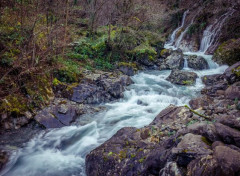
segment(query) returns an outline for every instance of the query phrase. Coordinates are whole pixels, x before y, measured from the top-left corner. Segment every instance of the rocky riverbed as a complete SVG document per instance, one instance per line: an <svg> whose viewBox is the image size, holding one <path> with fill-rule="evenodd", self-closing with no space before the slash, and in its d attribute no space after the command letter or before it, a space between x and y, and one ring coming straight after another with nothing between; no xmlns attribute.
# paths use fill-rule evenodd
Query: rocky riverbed
<svg viewBox="0 0 240 176"><path fill-rule="evenodd" d="M227 176L240 174L240 145L239 141L240 137L240 118L239 104L240 94L240 85L239 78L233 71L240 67L240 62L225 70L224 74L220 74L209 76L204 76L202 79L206 86L202 91L202 96L190 101L191 108L187 106L185 107L171 105L158 114L151 124L142 128L125 127L120 130L110 139L102 145L91 152L86 158L86 165L87 175L154 175L165 176L169 175L174 176L188 175L195 176L213 176L222 175Z"/></svg>

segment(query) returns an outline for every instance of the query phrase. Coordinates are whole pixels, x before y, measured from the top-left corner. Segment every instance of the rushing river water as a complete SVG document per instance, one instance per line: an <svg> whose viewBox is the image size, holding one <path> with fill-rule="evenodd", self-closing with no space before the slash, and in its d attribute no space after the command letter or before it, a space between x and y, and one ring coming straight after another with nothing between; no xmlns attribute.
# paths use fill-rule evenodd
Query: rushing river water
<svg viewBox="0 0 240 176"><path fill-rule="evenodd" d="M199 77L197 80L196 85L188 87L189 86L177 86L165 80L169 75L171 71L150 71L142 72L132 77L134 84L128 87L124 94L124 98L117 102L106 104L107 110L96 115L90 118L92 121L83 126L78 125L70 126L58 129L54 129L43 132L26 144L24 148L17 151L11 156L11 159L6 168L0 175L9 176L66 176L85 175L85 157L90 151L98 146L114 135L117 131L123 127L142 127L149 124L159 112L171 104L178 105L178 106L188 104L189 100L199 95L200 90L204 87L200 78L205 75L221 73L226 69L226 66L217 67L219 66L211 61L211 56L207 56L200 53L184 53L189 55L196 54L203 55L210 65L210 70L195 71ZM187 63L185 63L185 70L187 71L192 70L187 67Z"/></svg>
<svg viewBox="0 0 240 176"><path fill-rule="evenodd" d="M120 129L124 127L142 127L151 123L156 115L162 110L171 104L181 106L189 103L190 100L200 94L200 90L204 87L201 80L201 76L223 73L227 66L219 66L211 60L212 56L204 54L200 52L183 53L186 55L199 55L204 57L208 62L210 69L207 70L197 71L188 68L187 60L185 58L184 70L196 72L199 77L194 86L177 86L165 80L169 75L171 71L151 71L141 72L131 78L135 83L128 87L124 94L124 98L116 102L105 104L108 109L93 116L80 117L79 122L84 121L89 121L84 125L80 125L81 123L66 127L44 131L29 142L21 149L12 154L10 161L3 172L0 173L1 176L85 176L85 157L89 152L103 143L112 136ZM188 11L186 11L181 26L172 34L170 43L165 45L166 48L174 48L173 41L178 30L184 26L184 22Z"/></svg>

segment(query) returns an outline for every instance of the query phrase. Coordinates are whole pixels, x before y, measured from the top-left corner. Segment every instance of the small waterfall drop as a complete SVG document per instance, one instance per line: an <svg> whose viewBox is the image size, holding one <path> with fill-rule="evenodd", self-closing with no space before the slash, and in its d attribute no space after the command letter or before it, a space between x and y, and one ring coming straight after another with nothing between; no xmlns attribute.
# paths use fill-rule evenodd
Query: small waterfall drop
<svg viewBox="0 0 240 176"><path fill-rule="evenodd" d="M170 37L170 41L165 44L165 48L168 47L173 46L176 36L177 32L179 32L179 30L183 28L185 24L185 20L187 15L189 11L190 10L188 10L184 12L181 24L181 26L180 26L174 30Z"/></svg>
<svg viewBox="0 0 240 176"><path fill-rule="evenodd" d="M236 11L232 9L233 10L231 10L224 14L212 24L207 27L203 34L203 36L200 47L200 52L206 53L209 48L209 47L213 46L216 47L218 45L219 41L219 36L223 25L229 16L230 17Z"/></svg>
<svg viewBox="0 0 240 176"><path fill-rule="evenodd" d="M187 70L191 69L188 67L188 62L187 57L184 57L184 68L182 69Z"/></svg>

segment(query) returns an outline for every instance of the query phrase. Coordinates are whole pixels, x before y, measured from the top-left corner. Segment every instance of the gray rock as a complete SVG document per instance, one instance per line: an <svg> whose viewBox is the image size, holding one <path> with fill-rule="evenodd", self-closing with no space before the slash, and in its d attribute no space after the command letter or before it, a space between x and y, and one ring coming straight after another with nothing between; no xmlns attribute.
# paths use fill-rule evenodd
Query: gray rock
<svg viewBox="0 0 240 176"><path fill-rule="evenodd" d="M236 175L237 174L238 176L240 169L240 153L237 151L225 146L217 146L214 151L214 157L219 165L224 176Z"/></svg>
<svg viewBox="0 0 240 176"><path fill-rule="evenodd" d="M240 66L240 62L238 62L236 63L225 70L224 75L225 75L227 80L229 83L230 84L232 84L238 81L240 81L240 77L235 74L234 71L236 69Z"/></svg>
<svg viewBox="0 0 240 176"><path fill-rule="evenodd" d="M62 114L66 114L68 110L68 108L65 104L61 104L58 108L58 112Z"/></svg>
<svg viewBox="0 0 240 176"><path fill-rule="evenodd" d="M121 65L119 68L120 71L124 74L129 76L133 76L134 75L134 71L133 67Z"/></svg>
<svg viewBox="0 0 240 176"><path fill-rule="evenodd" d="M235 83L229 87L227 89L225 92L225 96L226 98L234 100L237 99L239 100L240 98L240 82L237 82Z"/></svg>
<svg viewBox="0 0 240 176"><path fill-rule="evenodd" d="M182 166L186 166L193 160L197 158L201 157L205 155L208 155L212 153L211 148L209 145L204 142L203 137L203 136L191 134L192 133L187 133L182 139L180 143L176 147L172 149L172 153L177 156L177 161L178 165Z"/></svg>
<svg viewBox="0 0 240 176"><path fill-rule="evenodd" d="M194 55L190 55L192 56L186 56L187 58L188 63L188 67L196 70L200 70L209 69L208 63L207 62L203 57Z"/></svg>
<svg viewBox="0 0 240 176"><path fill-rule="evenodd" d="M240 131L236 130L225 125L219 123L215 123L216 130L218 134L223 141L224 143L228 144L232 144L237 146L240 147Z"/></svg>
<svg viewBox="0 0 240 176"><path fill-rule="evenodd" d="M177 70L173 70L170 75L166 80L170 81L172 83L180 85L194 85L196 82L197 77L198 77L196 73L192 72L189 72Z"/></svg>
<svg viewBox="0 0 240 176"><path fill-rule="evenodd" d="M184 60L182 51L175 50L177 51L172 51L171 54L172 55L170 55L165 59L163 61L160 67L160 70L173 69L182 69L184 65Z"/></svg>

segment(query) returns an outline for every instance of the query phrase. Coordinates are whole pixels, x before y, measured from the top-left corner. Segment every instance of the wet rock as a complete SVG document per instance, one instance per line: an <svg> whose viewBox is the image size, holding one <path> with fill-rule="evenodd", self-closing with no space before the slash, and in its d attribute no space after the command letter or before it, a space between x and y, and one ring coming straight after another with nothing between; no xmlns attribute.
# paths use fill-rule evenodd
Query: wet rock
<svg viewBox="0 0 240 176"><path fill-rule="evenodd" d="M134 75L134 71L133 67L121 65L120 67L119 65L119 70L124 74L129 76L133 76Z"/></svg>
<svg viewBox="0 0 240 176"><path fill-rule="evenodd" d="M144 57L138 60L138 63L143 66L149 68L153 68L155 64L154 65L154 61L150 60L147 55L146 57Z"/></svg>
<svg viewBox="0 0 240 176"><path fill-rule="evenodd" d="M212 142L220 140L220 139L216 130L215 126L212 124L208 124L206 122L202 122L198 123L195 123L191 125L188 126L186 132L186 133L190 133L203 136L204 137L206 137L201 139L204 139L206 143L208 139L209 140Z"/></svg>
<svg viewBox="0 0 240 176"><path fill-rule="evenodd" d="M46 109L41 111L34 117L34 119L46 128L59 128L65 126L52 114L48 112L50 111Z"/></svg>
<svg viewBox="0 0 240 176"><path fill-rule="evenodd" d="M225 92L225 94L226 98L234 100L236 99L240 99L240 82L237 82L235 83L229 87L227 89Z"/></svg>
<svg viewBox="0 0 240 176"><path fill-rule="evenodd" d="M0 150L0 172L2 168L3 170L3 168L8 161L8 156L7 152L6 152L2 150Z"/></svg>
<svg viewBox="0 0 240 176"><path fill-rule="evenodd" d="M193 114L192 113L188 108L184 107L179 107L172 105L169 106L158 114L150 125L158 126L159 127L163 127L163 124L167 129L167 124L169 128L170 127L174 127L175 125L175 129L179 129L182 128L182 124L186 124L188 122L189 118L191 118Z"/></svg>
<svg viewBox="0 0 240 176"><path fill-rule="evenodd" d="M240 171L240 153L237 151L225 146L217 146L214 151L214 157L219 165L224 176L237 175L239 175Z"/></svg>
<svg viewBox="0 0 240 176"><path fill-rule="evenodd" d="M170 55L165 59L163 61L160 67L160 70L173 69L182 69L184 65L184 60L182 51L175 50L177 51L172 51L171 54L172 55Z"/></svg>
<svg viewBox="0 0 240 176"><path fill-rule="evenodd" d="M232 128L236 128L240 129L240 116L238 115L239 116L227 115L223 115L219 116L216 118L217 122L223 124Z"/></svg>
<svg viewBox="0 0 240 176"><path fill-rule="evenodd" d="M187 59L188 63L188 67L196 70L201 70L208 69L209 67L207 62L204 58L200 56L192 55L193 56L188 56Z"/></svg>
<svg viewBox="0 0 240 176"><path fill-rule="evenodd" d="M214 85L215 84L220 82L225 81L226 77L224 75L220 74L216 74L214 75L210 75L202 77L202 80L205 85L210 86Z"/></svg>
<svg viewBox="0 0 240 176"><path fill-rule="evenodd" d="M74 102L72 102L67 99L55 99L55 100L50 106L45 108L37 113L37 114L34 118L35 120L46 128L59 128L61 127L70 125L71 123L75 121L77 116L84 113L84 106L78 104Z"/></svg>
<svg viewBox="0 0 240 176"><path fill-rule="evenodd" d="M220 95L218 94L223 94L222 91L225 91L228 87L228 83L226 82L221 82L219 83L214 84L216 85L206 87L203 89L202 89L201 93L204 94L205 94L212 97L217 97Z"/></svg>
<svg viewBox="0 0 240 176"><path fill-rule="evenodd" d="M183 175L181 171L178 167L176 162L168 162L164 168L160 171L159 176L183 176Z"/></svg>
<svg viewBox="0 0 240 176"><path fill-rule="evenodd" d="M78 103L97 104L106 102L114 100L123 97L124 87L129 85L133 82L132 81L129 76L123 75L117 77L113 75L107 74L107 75L99 77L96 82L87 82L79 84L78 86L73 89L73 94L71 98L71 100Z"/></svg>
<svg viewBox="0 0 240 176"><path fill-rule="evenodd" d="M238 62L236 63L225 70L224 75L229 83L230 84L232 84L238 81L240 81L240 78L236 73L238 70L239 72L240 62Z"/></svg>
<svg viewBox="0 0 240 176"><path fill-rule="evenodd" d="M222 124L218 123L215 123L216 130L219 136L222 140L224 143L229 144L233 144L239 147L240 147L240 133L239 131Z"/></svg>
<svg viewBox="0 0 240 176"><path fill-rule="evenodd" d="M221 176L219 175L223 176L221 172L221 170L219 170L219 167L217 162L216 159L214 159L212 155L208 155L201 158L196 159L190 162L190 163L187 167L187 176Z"/></svg>
<svg viewBox="0 0 240 176"><path fill-rule="evenodd" d="M170 81L172 83L180 85L194 85L196 82L197 77L198 77L196 73L192 72L188 72L177 70L173 70L170 75L166 80Z"/></svg>
<svg viewBox="0 0 240 176"><path fill-rule="evenodd" d="M208 106L211 104L212 104L213 100L211 97L206 96L202 96L191 100L190 101L189 103L191 108L194 109L198 109L203 107Z"/></svg>
<svg viewBox="0 0 240 176"><path fill-rule="evenodd" d="M211 148L209 145L204 142L203 137L203 136L191 134L192 133L187 133L182 139L180 143L176 147L172 149L172 153L177 156L177 161L178 165L182 166L186 166L193 160L197 158L201 157L205 155L208 155L212 153Z"/></svg>

